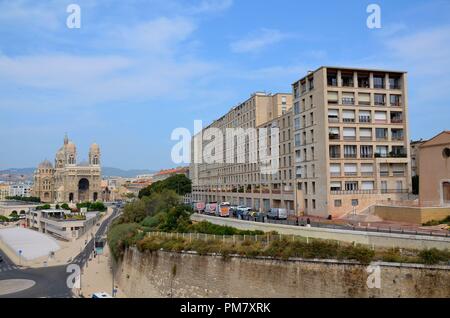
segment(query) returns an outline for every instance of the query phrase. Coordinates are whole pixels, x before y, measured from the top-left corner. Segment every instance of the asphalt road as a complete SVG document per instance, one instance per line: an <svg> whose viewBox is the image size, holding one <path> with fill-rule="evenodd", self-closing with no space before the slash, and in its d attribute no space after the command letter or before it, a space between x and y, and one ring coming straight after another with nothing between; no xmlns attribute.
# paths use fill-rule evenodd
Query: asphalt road
<svg viewBox="0 0 450 318"><path fill-rule="evenodd" d="M69 298L73 297L72 290L67 287L67 279L71 273L66 273L67 265L51 267L23 269L17 266L0 250L0 254L3 258L3 262L0 262L0 280L13 279L27 279L35 281L36 285L26 290L11 294L0 296L0 298ZM83 267L92 255L94 248L94 237L87 244L82 252L75 257L71 262ZM114 208L113 214L100 225L97 233L97 237L101 237L106 233L107 227L110 223L118 214L119 210Z"/></svg>

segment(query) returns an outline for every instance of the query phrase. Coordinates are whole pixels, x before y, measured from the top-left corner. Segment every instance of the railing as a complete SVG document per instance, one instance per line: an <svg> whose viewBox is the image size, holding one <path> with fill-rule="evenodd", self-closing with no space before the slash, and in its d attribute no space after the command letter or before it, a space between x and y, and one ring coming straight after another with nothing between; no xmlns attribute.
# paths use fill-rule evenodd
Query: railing
<svg viewBox="0 0 450 318"><path fill-rule="evenodd" d="M379 189L374 189L372 190L337 190L331 191L329 192L333 195L341 195L362 194L393 194L397 193L400 194L404 193L408 193L408 189L385 189L387 190Z"/></svg>

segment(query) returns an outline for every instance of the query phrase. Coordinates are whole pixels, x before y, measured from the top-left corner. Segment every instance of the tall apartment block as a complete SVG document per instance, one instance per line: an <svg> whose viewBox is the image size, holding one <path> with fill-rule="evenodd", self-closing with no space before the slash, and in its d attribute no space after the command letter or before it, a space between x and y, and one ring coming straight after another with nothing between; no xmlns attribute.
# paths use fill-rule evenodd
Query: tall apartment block
<svg viewBox="0 0 450 318"><path fill-rule="evenodd" d="M411 189L409 162L407 83L407 76L406 72L336 67L321 67L314 72L310 72L292 85L294 102L293 116L296 186L300 194L298 198L298 213L326 217L330 215L337 217L347 213L363 211L378 201L389 200L402 200Z"/></svg>
<svg viewBox="0 0 450 318"><path fill-rule="evenodd" d="M293 157L294 149L292 144L293 136L292 125L293 121L292 104L292 95L288 93L284 94L280 93L276 94L255 93L247 100L237 106L202 130L204 135L208 128L219 128L224 137L226 128L240 128L245 129L249 128L268 129L274 127L279 128L279 156L272 160L278 160L279 168L274 175L261 173L261 163L248 160L250 151L255 148L250 147L251 143L257 143L257 140L246 139L245 145L240 146L236 144L234 149L228 149L225 140L223 146L223 159L234 156L232 163L206 163L202 157L202 163L195 163L193 150L190 171L190 176L193 185L192 196L193 201L202 202L229 202L236 205L244 205L259 210L266 211L273 207L283 207L294 213L295 193L294 194L295 175L293 169ZM198 134L192 141L192 150L201 149L198 153L203 151L210 141L206 138L200 138ZM271 138L268 138L269 153L271 153L272 145ZM245 163L239 163L243 157L245 158Z"/></svg>

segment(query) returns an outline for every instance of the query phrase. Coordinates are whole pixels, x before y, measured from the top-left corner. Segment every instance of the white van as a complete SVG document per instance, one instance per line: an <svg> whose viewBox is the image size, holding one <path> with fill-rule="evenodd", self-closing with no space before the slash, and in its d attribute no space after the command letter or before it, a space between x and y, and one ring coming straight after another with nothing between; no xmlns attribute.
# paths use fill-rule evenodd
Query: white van
<svg viewBox="0 0 450 318"><path fill-rule="evenodd" d="M267 215L268 218L271 219L286 220L287 218L287 209L281 208L271 208Z"/></svg>

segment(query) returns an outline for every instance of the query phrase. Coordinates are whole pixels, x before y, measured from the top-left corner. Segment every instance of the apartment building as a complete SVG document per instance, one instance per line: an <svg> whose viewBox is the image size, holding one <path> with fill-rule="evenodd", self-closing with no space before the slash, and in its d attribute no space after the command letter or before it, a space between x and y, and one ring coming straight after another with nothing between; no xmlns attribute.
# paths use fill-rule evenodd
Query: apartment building
<svg viewBox="0 0 450 318"><path fill-rule="evenodd" d="M358 213L381 200L401 200L411 189L409 158L407 86L407 76L406 72L323 66L293 83L294 113L293 119L294 133L295 168L297 183L297 189L302 195L298 202L299 213L325 217L329 215L338 216L353 212Z"/></svg>
<svg viewBox="0 0 450 318"><path fill-rule="evenodd" d="M253 93L250 98L232 109L227 113L202 130L202 134L197 134L192 141L192 157L190 171L190 177L192 181L192 201L197 202L229 202L236 205L243 205L254 208L256 210L266 211L273 207L284 207L293 212L295 203L293 161L292 95L288 93L269 94L265 93ZM211 137L206 135L209 128L216 128L226 137L226 128L240 128L244 130L250 128L269 129L274 127L279 128L279 156L274 157L269 160L278 160L278 169L272 174L261 173L261 163L250 159L257 155L254 150L258 148L258 139L250 135L245 139L245 143L231 145L224 140L222 150L218 149L213 155L219 155L223 158L223 162L212 162L210 157L201 155L207 148ZM272 148L272 139L270 135L267 142L269 154L275 153Z"/></svg>

